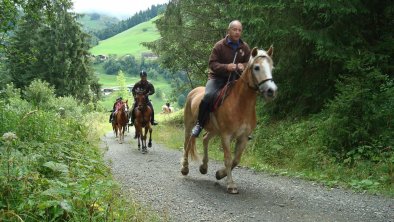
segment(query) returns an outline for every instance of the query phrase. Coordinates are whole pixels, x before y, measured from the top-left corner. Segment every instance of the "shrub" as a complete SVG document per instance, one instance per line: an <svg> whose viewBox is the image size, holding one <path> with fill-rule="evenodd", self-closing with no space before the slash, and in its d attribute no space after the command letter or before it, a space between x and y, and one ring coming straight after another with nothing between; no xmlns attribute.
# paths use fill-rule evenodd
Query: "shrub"
<svg viewBox="0 0 394 222"><path fill-rule="evenodd" d="M337 85L339 93L337 97L330 102L325 112L328 117L323 125L322 132L324 143L332 154L339 159L352 158L374 159L384 153L392 152L394 141L394 86L392 80L376 71L369 72L371 73L362 72L356 77L343 78Z"/></svg>
<svg viewBox="0 0 394 222"><path fill-rule="evenodd" d="M35 80L31 82L31 83L23 92L25 99L38 109L39 109L43 106L47 105L52 101L54 100L55 96L55 91L54 87L50 86L47 82L39 80Z"/></svg>

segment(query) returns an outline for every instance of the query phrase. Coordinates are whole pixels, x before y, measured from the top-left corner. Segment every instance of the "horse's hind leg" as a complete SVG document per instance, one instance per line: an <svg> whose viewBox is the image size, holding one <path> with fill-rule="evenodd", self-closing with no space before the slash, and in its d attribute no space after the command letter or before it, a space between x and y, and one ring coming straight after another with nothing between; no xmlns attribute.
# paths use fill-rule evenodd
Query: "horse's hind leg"
<svg viewBox="0 0 394 222"><path fill-rule="evenodd" d="M202 164L199 169L201 174L205 174L207 173L208 165L208 150L209 140L215 135L213 134L208 132L204 137L203 140L204 152L203 161L202 159Z"/></svg>
<svg viewBox="0 0 394 222"><path fill-rule="evenodd" d="M189 172L189 164L188 159L189 155L189 151L193 149L192 147L195 146L195 138L191 136L192 123L187 122L185 118L184 124L185 124L185 132L184 136L185 136L184 142L184 146L183 155L181 163L182 166L181 171L182 175L187 175Z"/></svg>

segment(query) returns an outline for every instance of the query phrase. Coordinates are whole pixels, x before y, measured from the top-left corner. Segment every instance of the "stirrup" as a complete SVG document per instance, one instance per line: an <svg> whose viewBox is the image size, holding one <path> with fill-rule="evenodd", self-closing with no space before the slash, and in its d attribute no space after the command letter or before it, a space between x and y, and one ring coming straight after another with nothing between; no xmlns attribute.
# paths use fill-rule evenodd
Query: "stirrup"
<svg viewBox="0 0 394 222"><path fill-rule="evenodd" d="M150 123L153 125L158 125L158 122L154 121Z"/></svg>

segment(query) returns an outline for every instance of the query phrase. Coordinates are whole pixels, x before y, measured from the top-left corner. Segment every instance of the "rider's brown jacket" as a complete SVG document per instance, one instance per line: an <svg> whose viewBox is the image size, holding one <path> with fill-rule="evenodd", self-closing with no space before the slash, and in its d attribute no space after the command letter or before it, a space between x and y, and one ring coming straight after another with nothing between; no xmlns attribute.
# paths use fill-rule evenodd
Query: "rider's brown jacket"
<svg viewBox="0 0 394 222"><path fill-rule="evenodd" d="M213 48L211 55L209 59L209 79L227 79L230 73L227 69L227 64L233 63L237 64L242 62L245 68L250 58L250 49L247 43L240 40L238 48L235 50L228 44L227 40L227 36L216 43Z"/></svg>

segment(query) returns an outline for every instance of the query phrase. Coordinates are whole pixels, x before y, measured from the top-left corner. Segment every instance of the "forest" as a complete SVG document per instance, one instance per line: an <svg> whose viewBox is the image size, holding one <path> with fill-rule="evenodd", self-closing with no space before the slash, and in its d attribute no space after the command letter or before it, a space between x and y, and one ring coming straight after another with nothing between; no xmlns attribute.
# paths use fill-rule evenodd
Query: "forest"
<svg viewBox="0 0 394 222"><path fill-rule="evenodd" d="M188 83L183 90L187 91L196 86L204 85L207 78L207 61L214 43L226 35L226 29L230 21L237 19L243 23L243 39L252 47L268 48L270 44L274 46L274 78L279 88L278 98L273 103L259 104L258 110L263 110L260 121L276 122L281 120L296 121L312 118L316 119L316 127L319 132L319 151L332 157L332 161L352 165L359 161L384 162L388 164L388 177L393 183L394 105L393 71L394 37L392 28L394 21L394 6L391 1L374 1L368 0L327 2L313 1L266 1L262 2L230 0L220 1L200 0L170 1L164 14L156 23L162 38L146 45L159 55L163 66L171 70L184 70L188 77Z"/></svg>
<svg viewBox="0 0 394 222"><path fill-rule="evenodd" d="M159 57L160 69L167 69L166 78L175 83L174 94L184 96L194 87L206 85L208 59L214 44L226 35L228 24L233 20L240 20L243 25L242 39L252 47L267 48L273 44L274 79L278 87L278 97L270 103L259 101L257 105L258 125L248 146L248 154L254 158L249 167L258 170L271 170L282 175L298 176L322 182L329 186L343 186L392 196L394 191L394 83L394 3L390 0L319 1L313 0L266 1L238 0L171 0L159 14L156 24L161 37L156 41L143 43ZM0 7L0 136L0 216L12 222L16 218L39 221L87 221L99 221L130 218L130 211L122 201L117 187L104 163L95 143L97 118L103 111L96 105L101 99L99 80L92 70L89 37L77 22L77 14L70 12L73 3L69 0L50 1L2 0ZM183 118L181 110L173 120L180 132ZM61 105L69 111L64 115L58 111ZM143 216L137 216L141 222L148 219Z"/></svg>

